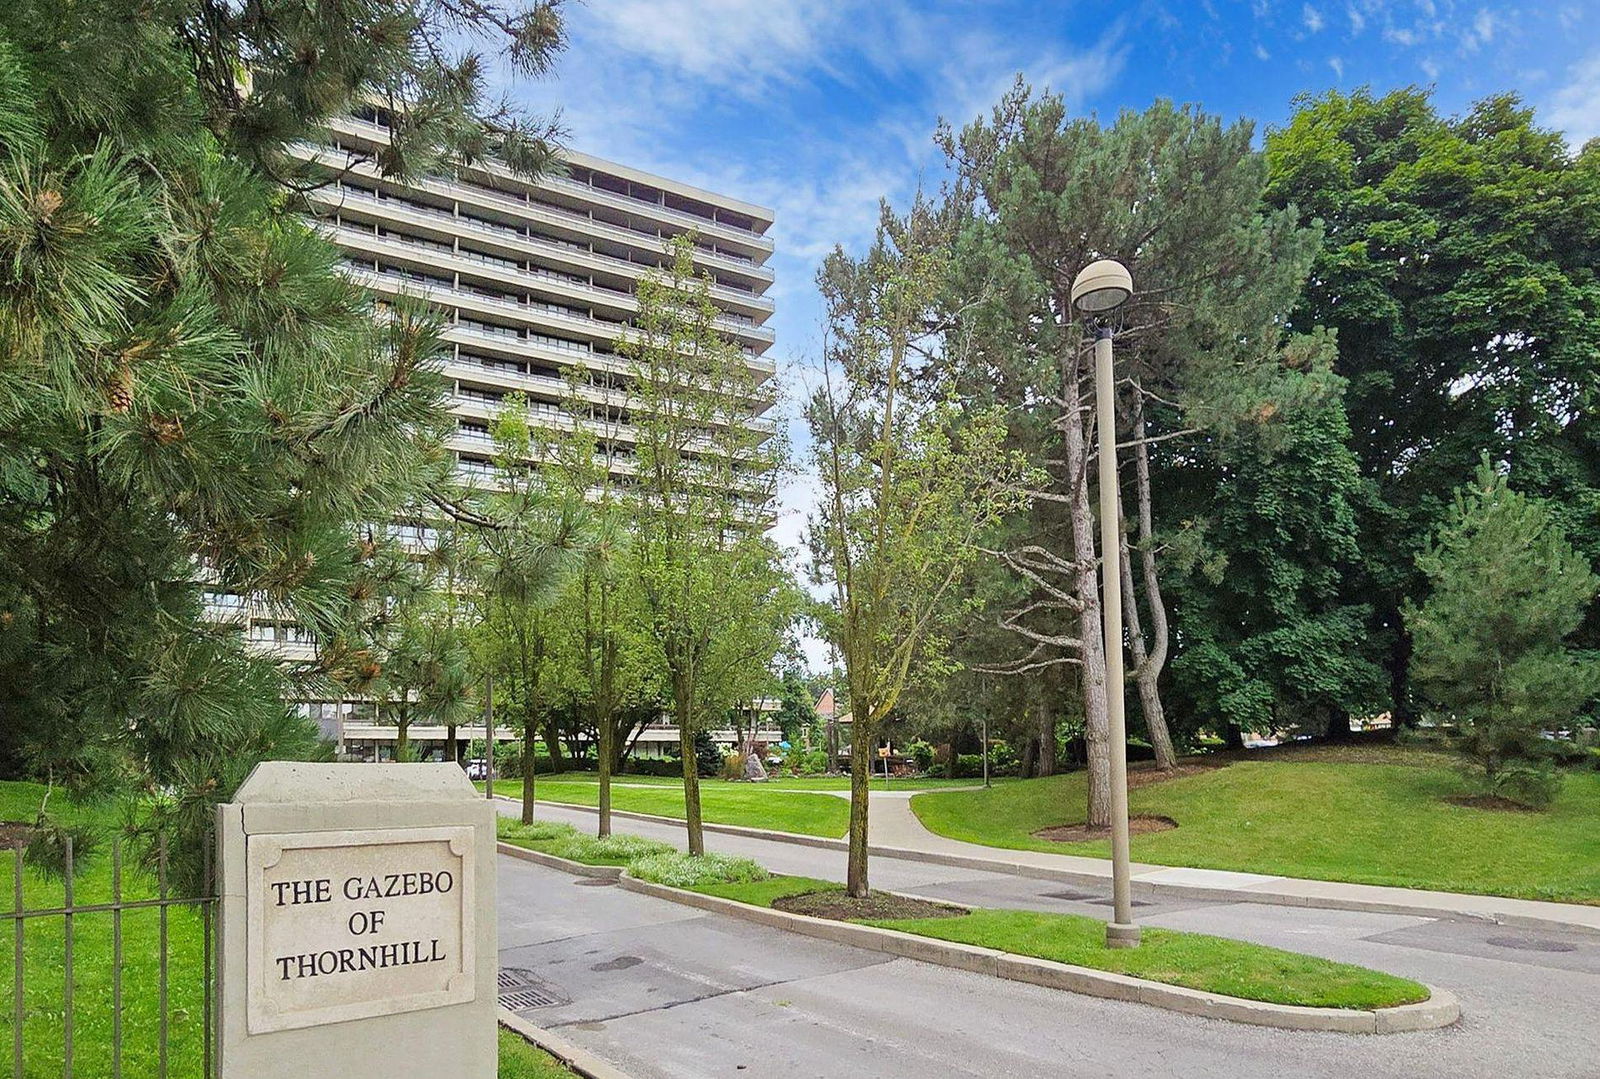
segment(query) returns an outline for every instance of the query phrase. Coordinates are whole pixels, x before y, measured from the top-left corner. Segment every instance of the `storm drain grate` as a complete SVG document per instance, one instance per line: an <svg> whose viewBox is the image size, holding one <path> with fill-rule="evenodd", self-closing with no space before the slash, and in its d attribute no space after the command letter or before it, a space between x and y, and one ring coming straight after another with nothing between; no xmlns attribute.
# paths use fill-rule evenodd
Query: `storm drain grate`
<svg viewBox="0 0 1600 1079"><path fill-rule="evenodd" d="M566 1003L566 1000L545 983L526 970L518 968L502 968L498 975L498 1001L501 1006L517 1011Z"/></svg>
<svg viewBox="0 0 1600 1079"><path fill-rule="evenodd" d="M1114 898L1098 898L1087 901L1095 905L1108 906L1112 906L1114 902ZM1153 904L1149 901L1134 899L1130 901L1132 906L1136 908L1143 907L1147 907Z"/></svg>
<svg viewBox="0 0 1600 1079"><path fill-rule="evenodd" d="M1507 949L1551 953L1561 953L1577 951L1576 945L1566 942L1528 937L1494 937L1485 941L1490 945Z"/></svg>
<svg viewBox="0 0 1600 1079"><path fill-rule="evenodd" d="M542 988L528 987L523 989L499 994L498 1000L500 1005L514 1011L518 1011L549 1006L561 1003L560 999Z"/></svg>
<svg viewBox="0 0 1600 1079"><path fill-rule="evenodd" d="M1043 893L1041 897L1071 901L1092 900L1094 893L1072 890Z"/></svg>
<svg viewBox="0 0 1600 1079"><path fill-rule="evenodd" d="M588 887L608 887L617 885L617 881L605 878L577 878L572 883L577 886Z"/></svg>

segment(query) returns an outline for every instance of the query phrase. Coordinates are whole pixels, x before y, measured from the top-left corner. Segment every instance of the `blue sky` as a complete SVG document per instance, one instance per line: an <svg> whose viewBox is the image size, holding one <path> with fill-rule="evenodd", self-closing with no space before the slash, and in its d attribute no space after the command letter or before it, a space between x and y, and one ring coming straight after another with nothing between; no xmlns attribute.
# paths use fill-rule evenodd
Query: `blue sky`
<svg viewBox="0 0 1600 1079"><path fill-rule="evenodd" d="M1433 86L1440 107L1451 113L1490 93L1513 89L1575 142L1600 133L1600 0L1507 3L1446 0L1175 0L1125 3L999 0L589 0L566 7L571 44L553 80L508 86L513 96L538 108L560 107L573 147L775 208L777 360L793 398L809 383L821 316L811 280L820 257L835 244L859 250L870 237L882 196L902 205L921 180L937 184L941 163L930 137L940 116L962 124L986 110L1019 74L1064 94L1071 108L1110 119L1122 107L1142 108L1158 96L1199 103L1226 118L1251 117L1264 127L1285 120L1298 93L1361 87ZM779 539L796 543L811 484L800 474L786 483Z"/></svg>

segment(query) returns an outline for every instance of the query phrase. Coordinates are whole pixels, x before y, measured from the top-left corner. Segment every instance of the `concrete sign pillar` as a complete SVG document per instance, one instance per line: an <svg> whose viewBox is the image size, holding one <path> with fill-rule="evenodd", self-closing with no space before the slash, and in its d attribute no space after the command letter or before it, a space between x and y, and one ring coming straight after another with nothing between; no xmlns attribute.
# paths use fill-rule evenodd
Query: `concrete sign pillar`
<svg viewBox="0 0 1600 1079"><path fill-rule="evenodd" d="M218 806L220 912L218 1023L221 1079L271 1079L298 1074L354 1079L494 1079L497 1067L496 1026L495 814L454 763L393 765L266 762L256 768L230 804Z"/></svg>

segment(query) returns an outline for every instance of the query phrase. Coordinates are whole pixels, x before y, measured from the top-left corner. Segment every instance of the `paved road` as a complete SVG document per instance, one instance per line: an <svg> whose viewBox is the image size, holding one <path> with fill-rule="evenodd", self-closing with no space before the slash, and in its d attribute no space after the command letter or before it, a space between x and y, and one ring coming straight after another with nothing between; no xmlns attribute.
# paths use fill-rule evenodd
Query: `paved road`
<svg viewBox="0 0 1600 1079"><path fill-rule="evenodd" d="M766 1077L1117 1076L1254 1077L1596 1079L1600 1072L1600 943L1594 936L1525 931L1412 917L1242 904L1156 904L1138 910L1146 924L1214 932L1377 967L1454 989L1461 998L1465 1019L1449 1031L1378 1037L1275 1032L1028 986L804 938L575 878L523 862L501 859L501 967L526 971L558 1001L522 1013L622 1066L635 1077ZM1104 896L1050 882L887 859L874 859L874 885L970 903L1105 915ZM843 854L768 841L707 833L708 847L757 858L774 870L840 879ZM679 841L680 829L620 820L619 828ZM540 815L592 828L593 814L542 806ZM1508 947L1508 943L1538 944L1547 951Z"/></svg>

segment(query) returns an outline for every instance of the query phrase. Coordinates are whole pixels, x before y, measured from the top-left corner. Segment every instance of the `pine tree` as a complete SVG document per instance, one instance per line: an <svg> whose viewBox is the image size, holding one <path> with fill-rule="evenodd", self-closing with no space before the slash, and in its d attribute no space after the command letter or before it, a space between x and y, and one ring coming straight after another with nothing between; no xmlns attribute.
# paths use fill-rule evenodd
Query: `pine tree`
<svg viewBox="0 0 1600 1079"><path fill-rule="evenodd" d="M1600 687L1600 670L1590 656L1571 651L1566 644L1600 589L1600 581L1567 541L1547 504L1512 490L1505 474L1492 467L1485 455L1472 485L1461 488L1443 525L1416 562L1432 586L1426 602L1405 611L1413 639L1412 677L1438 722L1451 728L1490 792L1533 805L1549 804L1559 786L1544 732L1570 723L1583 702Z"/></svg>
<svg viewBox="0 0 1600 1079"><path fill-rule="evenodd" d="M380 524L441 498L449 463L442 447L444 383L435 369L437 326L427 313L401 303L380 320L365 295L336 273L336 253L303 222L285 145L316 134L318 121L375 98L427 119L380 167L401 174L497 150L533 165L538 124L483 103L483 59L443 60L459 32L501 34L514 61L536 70L561 42L554 6L540 2L517 13L492 2L464 7L427 0L251 3L15 0L0 6L0 713L8 717L0 763L9 771L85 787L113 782L164 792L144 821L175 836L183 882L194 886L211 802L228 797L258 759L319 753L314 729L284 706L285 697L378 676L367 639L391 542ZM289 671L245 652L238 626L219 624L206 610L229 596L252 596L313 633L319 660Z"/></svg>

